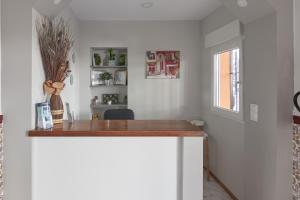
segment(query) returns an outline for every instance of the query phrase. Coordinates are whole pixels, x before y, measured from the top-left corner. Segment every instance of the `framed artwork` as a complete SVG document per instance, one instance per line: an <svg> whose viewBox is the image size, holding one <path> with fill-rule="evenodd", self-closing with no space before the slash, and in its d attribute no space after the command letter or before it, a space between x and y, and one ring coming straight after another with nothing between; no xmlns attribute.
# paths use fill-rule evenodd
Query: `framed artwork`
<svg viewBox="0 0 300 200"><path fill-rule="evenodd" d="M180 51L147 51L146 54L146 78L151 79L178 79L180 76Z"/></svg>
<svg viewBox="0 0 300 200"><path fill-rule="evenodd" d="M91 73L91 86L103 85L105 84L104 80L101 79L101 74L102 74L106 71L102 70L92 70Z"/></svg>
<svg viewBox="0 0 300 200"><path fill-rule="evenodd" d="M114 84L117 85L127 85L127 71L125 70L117 70L115 71L114 80Z"/></svg>
<svg viewBox="0 0 300 200"><path fill-rule="evenodd" d="M103 104L110 104L108 105L114 104L118 104L119 102L119 95L117 94L103 94L102 96L102 100Z"/></svg>

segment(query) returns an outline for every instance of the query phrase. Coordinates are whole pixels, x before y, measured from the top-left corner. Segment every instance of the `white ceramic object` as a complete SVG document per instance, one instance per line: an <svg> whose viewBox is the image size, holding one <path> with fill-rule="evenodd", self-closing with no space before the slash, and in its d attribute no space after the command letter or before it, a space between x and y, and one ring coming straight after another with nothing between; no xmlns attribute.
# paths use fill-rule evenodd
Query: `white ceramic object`
<svg viewBox="0 0 300 200"><path fill-rule="evenodd" d="M108 63L109 66L115 66L116 61L114 60L109 60Z"/></svg>

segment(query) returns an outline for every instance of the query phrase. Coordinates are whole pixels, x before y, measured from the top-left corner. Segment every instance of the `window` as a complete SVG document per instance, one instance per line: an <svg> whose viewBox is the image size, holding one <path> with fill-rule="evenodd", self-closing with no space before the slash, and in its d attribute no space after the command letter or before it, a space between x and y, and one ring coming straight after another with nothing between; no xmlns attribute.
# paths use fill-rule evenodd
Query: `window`
<svg viewBox="0 0 300 200"><path fill-rule="evenodd" d="M241 43L240 41L236 41L220 45L217 48L213 49L213 110L214 110L221 114L235 119L242 120L242 89L241 85L242 71L242 64L241 60L242 56Z"/></svg>

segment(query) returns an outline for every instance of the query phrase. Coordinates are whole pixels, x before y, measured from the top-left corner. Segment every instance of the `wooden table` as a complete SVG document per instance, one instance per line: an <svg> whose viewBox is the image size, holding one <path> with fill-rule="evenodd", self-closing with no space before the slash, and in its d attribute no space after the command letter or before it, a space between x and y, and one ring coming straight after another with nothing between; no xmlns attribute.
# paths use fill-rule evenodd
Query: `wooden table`
<svg viewBox="0 0 300 200"><path fill-rule="evenodd" d="M86 121L82 120L77 120L71 123L67 121L60 125L57 125L52 129L45 130L41 129L37 129L29 131L29 136L32 137L110 137L114 136L123 137L166 137L203 137L203 131L198 127L192 125L188 122L184 120L91 120Z"/></svg>

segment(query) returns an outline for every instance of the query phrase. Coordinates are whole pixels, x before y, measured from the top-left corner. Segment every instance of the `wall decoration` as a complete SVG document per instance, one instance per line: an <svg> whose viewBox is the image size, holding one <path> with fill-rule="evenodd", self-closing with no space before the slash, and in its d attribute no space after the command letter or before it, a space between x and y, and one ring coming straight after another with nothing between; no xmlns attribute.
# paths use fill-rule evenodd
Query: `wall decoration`
<svg viewBox="0 0 300 200"><path fill-rule="evenodd" d="M146 54L146 78L153 79L157 79L155 78L162 79L178 79L180 74L180 51L147 51Z"/></svg>
<svg viewBox="0 0 300 200"><path fill-rule="evenodd" d="M106 86L110 85L111 81L113 78L112 73L106 71L100 75L101 80L104 80L105 84L106 85L108 85Z"/></svg>
<svg viewBox="0 0 300 200"><path fill-rule="evenodd" d="M121 53L118 58L119 64L119 66L125 66L126 65L127 55L123 53Z"/></svg>
<svg viewBox="0 0 300 200"><path fill-rule="evenodd" d="M116 57L116 53L115 55L114 50L113 48L109 48L107 52L108 56L107 54L108 58L108 66L115 66L116 64L116 59L115 61Z"/></svg>
<svg viewBox="0 0 300 200"><path fill-rule="evenodd" d="M76 62L76 56L75 52L73 52L71 57L72 59L72 63L75 64Z"/></svg>
<svg viewBox="0 0 300 200"><path fill-rule="evenodd" d="M70 85L73 85L74 81L74 77L73 74L70 74L70 79L69 77Z"/></svg>
<svg viewBox="0 0 300 200"><path fill-rule="evenodd" d="M95 71L91 71L91 86L104 85L105 83L103 79L102 80L101 75L105 73L105 71L101 70L93 70Z"/></svg>
<svg viewBox="0 0 300 200"><path fill-rule="evenodd" d="M102 100L103 104L110 104L108 105L114 104L118 104L119 102L119 95L117 94L103 94L102 96Z"/></svg>
<svg viewBox="0 0 300 200"><path fill-rule="evenodd" d="M50 109L50 106L48 102L43 102L41 103L37 103L36 106L36 127L42 129L49 129L53 127L53 121Z"/></svg>
<svg viewBox="0 0 300 200"><path fill-rule="evenodd" d="M117 85L127 85L127 71L125 70L117 70L115 71L114 80L114 84Z"/></svg>
<svg viewBox="0 0 300 200"><path fill-rule="evenodd" d="M94 53L93 58L93 65L96 66L100 66L102 61L101 57L99 53Z"/></svg>
<svg viewBox="0 0 300 200"><path fill-rule="evenodd" d="M64 109L62 100L60 94L63 89L65 85L64 80L69 76L71 72L69 64L69 59L68 55L74 43L70 29L69 24L65 22L63 18L57 18L53 19L51 18L43 17L36 20L36 28L40 50L45 76L45 81L43 85L44 92L51 96L50 101L50 106L54 124L59 124L63 123L63 117Z"/></svg>

